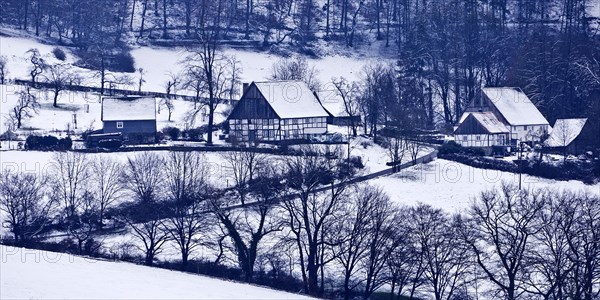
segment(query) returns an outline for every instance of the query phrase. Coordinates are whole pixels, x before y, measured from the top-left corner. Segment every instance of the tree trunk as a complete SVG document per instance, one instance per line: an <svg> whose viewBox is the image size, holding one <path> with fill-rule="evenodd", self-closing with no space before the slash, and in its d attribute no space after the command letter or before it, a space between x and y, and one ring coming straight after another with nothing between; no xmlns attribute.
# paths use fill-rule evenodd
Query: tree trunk
<svg viewBox="0 0 600 300"><path fill-rule="evenodd" d="M56 107L54 108L58 107L57 104L58 97L59 95L59 91L57 90L54 91L53 107Z"/></svg>

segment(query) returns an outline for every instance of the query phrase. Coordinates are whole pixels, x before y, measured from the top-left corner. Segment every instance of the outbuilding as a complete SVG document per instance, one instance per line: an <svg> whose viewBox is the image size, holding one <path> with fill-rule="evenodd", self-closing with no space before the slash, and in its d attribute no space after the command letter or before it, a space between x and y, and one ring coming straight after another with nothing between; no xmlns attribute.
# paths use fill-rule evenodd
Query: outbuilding
<svg viewBox="0 0 600 300"><path fill-rule="evenodd" d="M103 124L103 133L106 134L120 133L125 144L151 144L156 143L157 133L156 110L156 102L155 98L149 97L122 97L118 98L103 98L102 103L101 117Z"/></svg>

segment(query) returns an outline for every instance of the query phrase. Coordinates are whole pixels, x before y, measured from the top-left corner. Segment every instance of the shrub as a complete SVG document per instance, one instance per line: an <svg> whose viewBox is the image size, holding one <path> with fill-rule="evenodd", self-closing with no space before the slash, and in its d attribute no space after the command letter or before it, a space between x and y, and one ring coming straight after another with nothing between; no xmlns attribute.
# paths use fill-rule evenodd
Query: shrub
<svg viewBox="0 0 600 300"><path fill-rule="evenodd" d="M170 140L178 140L181 135L181 131L179 128L175 127L166 127L162 129L162 133L166 136L168 136L172 139Z"/></svg>
<svg viewBox="0 0 600 300"><path fill-rule="evenodd" d="M587 184L592 184L599 179L594 169L594 164L589 162L570 162L568 161L564 164L556 165L543 162L529 162L520 168L516 163L508 161L462 153L454 153L446 154L438 153L438 157L454 161L478 168L497 170L506 172L517 173L522 172L522 173L544 178L559 180L580 180Z"/></svg>
<svg viewBox="0 0 600 300"><path fill-rule="evenodd" d="M57 59L61 61L65 61L66 59L66 53L61 48L55 47L52 51L52 53Z"/></svg>
<svg viewBox="0 0 600 300"><path fill-rule="evenodd" d="M72 149L72 139L69 137L65 137L67 138L59 139L58 142L58 150L67 150Z"/></svg>
<svg viewBox="0 0 600 300"><path fill-rule="evenodd" d="M439 148L438 152L440 155L451 154L464 154L472 156L485 156L485 152L481 148L473 147L463 147L454 141L450 141L446 143L445 143Z"/></svg>
<svg viewBox="0 0 600 300"><path fill-rule="evenodd" d="M53 136L41 136L31 135L27 137L25 144L25 149L30 150L53 151L68 150L72 148L72 140L68 137L60 139Z"/></svg>
<svg viewBox="0 0 600 300"><path fill-rule="evenodd" d="M438 150L440 155L457 153L461 153L462 151L462 146L457 143L454 141L450 141L448 142L443 144Z"/></svg>
<svg viewBox="0 0 600 300"><path fill-rule="evenodd" d="M191 141L203 141L203 134L207 132L207 127L208 126L204 125L203 126L191 129L185 130L183 131L182 135L187 139Z"/></svg>
<svg viewBox="0 0 600 300"><path fill-rule="evenodd" d="M128 72L130 73L135 72L135 61L132 55L128 52L122 52L117 54L116 54L113 59L112 70L118 72Z"/></svg>

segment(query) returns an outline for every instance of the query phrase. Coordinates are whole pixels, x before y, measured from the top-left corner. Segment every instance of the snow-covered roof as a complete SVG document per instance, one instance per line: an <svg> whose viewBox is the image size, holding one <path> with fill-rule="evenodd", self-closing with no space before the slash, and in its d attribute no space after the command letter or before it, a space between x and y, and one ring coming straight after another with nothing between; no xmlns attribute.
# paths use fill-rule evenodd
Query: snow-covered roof
<svg viewBox="0 0 600 300"><path fill-rule="evenodd" d="M343 99L338 91L333 89L323 90L316 92L322 105L325 109L335 117L347 117L350 115L346 111Z"/></svg>
<svg viewBox="0 0 600 300"><path fill-rule="evenodd" d="M579 135L584 127L587 120L586 118L574 118L572 119L557 119L548 138L545 142L546 145L550 147L562 147L567 146L573 142Z"/></svg>
<svg viewBox="0 0 600 300"><path fill-rule="evenodd" d="M497 118L492 112L472 112L471 115L490 133L508 133L509 131L507 127L501 122Z"/></svg>
<svg viewBox="0 0 600 300"><path fill-rule="evenodd" d="M102 121L118 121L141 120L156 120L156 103L155 98L145 97L126 97L122 98L104 98L102 102Z"/></svg>
<svg viewBox="0 0 600 300"><path fill-rule="evenodd" d="M545 118L522 90L518 88L508 87L490 87L482 89L483 93L489 98L492 103L502 115L510 125L549 125L548 121Z"/></svg>
<svg viewBox="0 0 600 300"><path fill-rule="evenodd" d="M329 115L323 107L310 89L307 84L301 81L270 81L268 82L254 82L259 91L265 98L280 118L293 118L316 117L328 117Z"/></svg>

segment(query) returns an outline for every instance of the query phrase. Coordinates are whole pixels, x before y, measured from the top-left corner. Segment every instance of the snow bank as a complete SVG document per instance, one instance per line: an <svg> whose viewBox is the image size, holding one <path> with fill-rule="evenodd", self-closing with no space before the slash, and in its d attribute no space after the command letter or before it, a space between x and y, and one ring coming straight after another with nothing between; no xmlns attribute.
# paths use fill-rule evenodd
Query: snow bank
<svg viewBox="0 0 600 300"><path fill-rule="evenodd" d="M94 260L65 254L3 246L0 246L1 265L0 270L0 298L5 299L158 299L309 299L308 297L245 284L231 282L173 271L146 267L132 264Z"/></svg>

